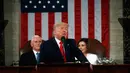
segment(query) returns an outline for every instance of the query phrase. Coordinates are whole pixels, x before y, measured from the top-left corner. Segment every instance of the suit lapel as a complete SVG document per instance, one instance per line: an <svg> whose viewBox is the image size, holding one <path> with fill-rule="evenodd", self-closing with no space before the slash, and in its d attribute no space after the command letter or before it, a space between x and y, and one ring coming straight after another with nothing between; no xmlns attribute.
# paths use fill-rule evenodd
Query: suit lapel
<svg viewBox="0 0 130 73"><path fill-rule="evenodd" d="M70 49L69 46L68 40L66 40L65 45L64 43L65 49L66 59L68 60L70 54L68 53L70 52L69 49Z"/></svg>
<svg viewBox="0 0 130 73"><path fill-rule="evenodd" d="M65 47L66 53L66 57L69 61L70 60L70 56L72 56L73 50L71 50L75 48L71 47L71 45L72 47L74 43L75 45L75 41L71 39L66 39ZM71 52L71 53L70 54L70 52Z"/></svg>
<svg viewBox="0 0 130 73"><path fill-rule="evenodd" d="M55 39L55 38L52 39L53 45L57 51L58 49L59 51L59 47Z"/></svg>
<svg viewBox="0 0 130 73"><path fill-rule="evenodd" d="M56 54L60 57L62 58L62 53L61 55L60 49L54 37L52 40L53 44L52 42L53 46L54 47L52 47L54 51L58 52Z"/></svg>
<svg viewBox="0 0 130 73"><path fill-rule="evenodd" d="M37 61L33 51L31 51L32 58L32 62L35 63L37 63Z"/></svg>

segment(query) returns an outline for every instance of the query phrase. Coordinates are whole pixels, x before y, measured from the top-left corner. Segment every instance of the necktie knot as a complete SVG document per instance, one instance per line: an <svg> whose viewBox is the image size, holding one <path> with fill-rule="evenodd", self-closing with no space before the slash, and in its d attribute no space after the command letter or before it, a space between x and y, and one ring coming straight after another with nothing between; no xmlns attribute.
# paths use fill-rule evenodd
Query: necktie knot
<svg viewBox="0 0 130 73"><path fill-rule="evenodd" d="M37 51L36 55L39 56L39 53Z"/></svg>
<svg viewBox="0 0 130 73"><path fill-rule="evenodd" d="M58 44L62 45L64 43L60 41L60 43Z"/></svg>

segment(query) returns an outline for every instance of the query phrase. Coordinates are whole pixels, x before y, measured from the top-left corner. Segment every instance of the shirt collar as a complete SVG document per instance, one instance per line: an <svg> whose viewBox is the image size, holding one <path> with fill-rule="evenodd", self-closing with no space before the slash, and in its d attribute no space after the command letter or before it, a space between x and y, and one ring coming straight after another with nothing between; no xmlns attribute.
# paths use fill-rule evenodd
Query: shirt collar
<svg viewBox="0 0 130 73"><path fill-rule="evenodd" d="M37 57L37 53L41 53L39 52L38 52L34 50L33 51L36 59Z"/></svg>
<svg viewBox="0 0 130 73"><path fill-rule="evenodd" d="M39 53L41 52L36 52L38 51L33 50L34 54Z"/></svg>
<svg viewBox="0 0 130 73"><path fill-rule="evenodd" d="M57 41L58 46L60 46L59 42L60 44L60 40L55 37L56 43Z"/></svg>

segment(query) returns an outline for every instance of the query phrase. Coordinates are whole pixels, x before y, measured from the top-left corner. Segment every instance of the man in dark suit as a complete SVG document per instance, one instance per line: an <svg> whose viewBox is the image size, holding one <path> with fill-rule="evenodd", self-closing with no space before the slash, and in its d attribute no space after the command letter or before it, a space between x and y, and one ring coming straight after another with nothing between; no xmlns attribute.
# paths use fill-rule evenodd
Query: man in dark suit
<svg viewBox="0 0 130 73"><path fill-rule="evenodd" d="M68 24L63 22L55 24L54 23L53 32L53 38L50 39L46 41L41 45L40 56L40 62L43 63L60 63L71 62L75 62L75 57L81 62L86 63L84 62L88 62L84 55L82 53L76 46L75 40L73 39L67 39L68 29ZM61 47L62 45L62 49L61 51Z"/></svg>
<svg viewBox="0 0 130 73"><path fill-rule="evenodd" d="M22 54L20 58L19 65L22 66L34 66L38 64L39 60L40 50L40 46L42 42L42 38L40 36L36 35L34 35L32 39L30 44L32 48L31 50L27 52Z"/></svg>

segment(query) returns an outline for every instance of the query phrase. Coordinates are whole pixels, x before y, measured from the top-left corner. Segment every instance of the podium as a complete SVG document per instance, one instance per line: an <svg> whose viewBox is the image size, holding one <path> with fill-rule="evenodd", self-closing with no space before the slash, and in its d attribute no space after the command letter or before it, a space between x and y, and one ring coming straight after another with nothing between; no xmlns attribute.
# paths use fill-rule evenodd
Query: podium
<svg viewBox="0 0 130 73"><path fill-rule="evenodd" d="M130 64L114 65L93 65L93 70L90 69L90 65L85 63L85 64L78 63L78 64L73 63L71 64L40 64L37 66L15 66L17 67L13 66L0 66L0 73L130 73Z"/></svg>
<svg viewBox="0 0 130 73"><path fill-rule="evenodd" d="M90 65L87 63L81 64L83 63L68 63L64 64L39 64L37 68L38 68L37 71L39 73L89 73L90 68L89 70Z"/></svg>
<svg viewBox="0 0 130 73"><path fill-rule="evenodd" d="M130 73L130 64L124 64L120 65L93 65L93 72L91 73Z"/></svg>
<svg viewBox="0 0 130 73"><path fill-rule="evenodd" d="M0 66L0 73L36 73L35 68L34 66L15 66L17 67L13 66Z"/></svg>

